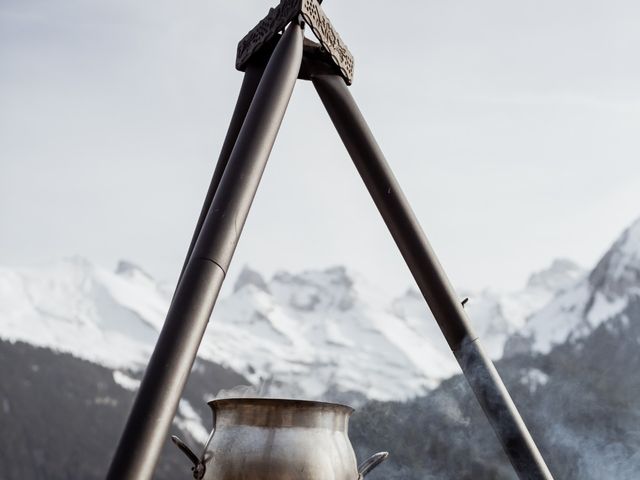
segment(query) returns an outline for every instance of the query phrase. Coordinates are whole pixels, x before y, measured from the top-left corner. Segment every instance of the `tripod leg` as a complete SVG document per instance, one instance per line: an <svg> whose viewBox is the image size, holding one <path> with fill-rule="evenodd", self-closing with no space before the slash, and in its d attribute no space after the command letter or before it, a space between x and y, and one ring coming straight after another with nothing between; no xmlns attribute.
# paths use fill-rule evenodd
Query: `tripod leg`
<svg viewBox="0 0 640 480"><path fill-rule="evenodd" d="M107 476L107 480L147 480L151 478L162 446L168 440L166 436L222 283L288 104L301 64L303 45L302 27L296 23L292 23L281 38L268 63L238 136L181 281L178 288L141 384Z"/></svg>
<svg viewBox="0 0 640 480"><path fill-rule="evenodd" d="M463 308L435 255L411 208L355 102L342 78L335 75L317 75L312 78L315 87L366 186L391 233L420 289L474 392L520 479L553 479L493 364L481 348L478 338L472 331Z"/></svg>
<svg viewBox="0 0 640 480"><path fill-rule="evenodd" d="M263 67L256 64L249 64L247 68L228 130L226 134L220 154L198 219L178 281L178 285L182 278L196 243L197 239L218 187L241 128L250 106L263 73Z"/></svg>

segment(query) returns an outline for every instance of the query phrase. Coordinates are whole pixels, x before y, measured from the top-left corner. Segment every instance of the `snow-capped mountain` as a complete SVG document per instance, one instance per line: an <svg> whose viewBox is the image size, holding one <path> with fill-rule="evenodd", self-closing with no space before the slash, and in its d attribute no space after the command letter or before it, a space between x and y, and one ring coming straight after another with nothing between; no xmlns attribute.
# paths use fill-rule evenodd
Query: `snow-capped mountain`
<svg viewBox="0 0 640 480"><path fill-rule="evenodd" d="M386 295L357 274L339 266L320 271L309 271L293 274L280 272L267 281L258 273L245 268L239 276L233 294L219 300L199 352L201 358L228 367L248 379L265 394L336 400L366 398L382 400L411 398L424 392L460 371L422 297L413 291L391 302L385 300ZM171 298L171 293L133 264L122 261L114 272L92 264L85 259L74 257L40 268L0 269L0 338L51 348L118 370L114 378L126 388L134 384L124 370L142 370L152 350ZM467 307L473 324L491 353L497 358L507 337L522 326L527 316L569 285L582 272L569 261L557 261L548 269L533 275L526 288L512 294L500 294L484 291L477 295L466 293L472 298Z"/></svg>
<svg viewBox="0 0 640 480"><path fill-rule="evenodd" d="M504 354L509 355L532 351L547 353L553 346L583 338L609 319L619 316L625 317L624 312L630 304L640 296L640 218L623 232L588 275L574 285L560 293L550 302L531 316L525 327L509 339Z"/></svg>
<svg viewBox="0 0 640 480"><path fill-rule="evenodd" d="M12 341L20 340L33 345L47 347L114 368L140 367L145 364L163 321L170 296L158 287L154 281L140 270L122 262L115 273L93 265L81 257L74 257L40 268L0 269L0 338Z"/></svg>
<svg viewBox="0 0 640 480"><path fill-rule="evenodd" d="M217 390L244 383L243 372L256 384L266 379L262 393L290 392L295 395L338 399L346 391L376 399L416 397L404 402L356 402L349 435L358 454L391 449L391 459L371 474L371 479L421 480L425 478L485 478L511 480L513 473L463 376L453 375L422 395L418 394L448 372L457 370L436 326L420 296L413 291L392 301L356 274L340 267L296 274L280 273L268 280L247 268L240 274L233 293L219 301L171 430L196 447L202 444L210 426L210 414L204 402ZM0 340L0 364L9 365L0 384L0 429L7 439L6 458L0 458L1 478L71 478L102 478L128 411L136 384L172 295L135 265L122 262L114 273L76 257L39 268L0 269L0 336L16 343ZM464 292L471 321L481 337L498 351L508 329L514 329L497 368L556 478L591 480L606 478L634 480L640 470L637 402L640 361L640 220L627 229L588 275L567 261L556 261L547 269L532 275L524 288L512 293ZM187 474L189 463L168 441L157 474L158 480ZM207 359L233 367L227 370Z"/></svg>
<svg viewBox="0 0 640 480"><path fill-rule="evenodd" d="M208 330L203 343L202 354L211 358L223 359L237 371L256 382L268 379L268 392L315 398L339 397L343 392L379 399L404 398L424 391L455 372L455 361L450 353L446 356L433 346L429 338L417 335L404 319L393 314L381 300L385 296L357 274L339 267L320 271L309 271L298 274L278 273L268 282L261 281L244 284L231 296L220 303L214 314L214 321ZM245 271L244 277L259 278L255 272L250 274Z"/></svg>
<svg viewBox="0 0 640 480"><path fill-rule="evenodd" d="M553 283L560 291L545 305L531 314L522 329L508 339L503 357L497 365L501 376L555 478L589 480L611 479L636 480L640 471L640 417L637 406L640 389L640 286L640 219L623 233L591 271L574 284L555 281L565 275L532 276L528 288ZM377 421L356 423L350 433L363 451L374 451L393 444L395 456L372 475L372 479L403 480L470 478L514 479L514 474L493 435L464 377L456 376L443 382L423 397L391 404L369 403L359 413Z"/></svg>
<svg viewBox="0 0 640 480"><path fill-rule="evenodd" d="M566 259L557 259L547 268L532 274L524 288L511 292L496 292L488 289L478 292L460 290L460 298L468 297L469 301L465 306L473 328L478 335L485 349L493 359L501 358L506 340L524 327L530 315L545 305L553 298L574 285L585 275L585 271L573 262ZM419 332L422 338L430 338L439 352L446 356L450 355L448 347L442 336L430 311L426 307L421 294L412 288L404 296L394 301L392 307L393 311Z"/></svg>

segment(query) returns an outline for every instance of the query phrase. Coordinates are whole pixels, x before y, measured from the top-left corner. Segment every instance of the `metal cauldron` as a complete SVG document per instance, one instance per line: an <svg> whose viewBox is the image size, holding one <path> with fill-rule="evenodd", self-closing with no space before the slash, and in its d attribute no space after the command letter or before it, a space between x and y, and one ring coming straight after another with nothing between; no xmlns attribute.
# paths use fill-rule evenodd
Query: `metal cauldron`
<svg viewBox="0 0 640 480"><path fill-rule="evenodd" d="M385 451L375 454L357 467L355 454L348 437L348 422L353 409L344 405L311 401L275 399L240 398L215 400L208 403L212 410L214 427L200 458L175 436L171 438L194 464L192 469L194 478L208 480L359 480L389 456Z"/></svg>

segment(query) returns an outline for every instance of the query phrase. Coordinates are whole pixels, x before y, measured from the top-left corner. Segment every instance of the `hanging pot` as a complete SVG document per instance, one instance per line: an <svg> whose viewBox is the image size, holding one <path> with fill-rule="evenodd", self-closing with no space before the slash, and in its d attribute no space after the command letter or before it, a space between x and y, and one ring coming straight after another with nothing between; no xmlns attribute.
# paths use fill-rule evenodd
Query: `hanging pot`
<svg viewBox="0 0 640 480"><path fill-rule="evenodd" d="M357 467L355 454L348 437L348 421L354 409L344 405L311 401L272 399L242 398L214 400L208 403L213 412L214 427L200 458L175 436L171 438L194 464L192 469L194 478L208 480L359 480L389 456L387 452L377 453Z"/></svg>

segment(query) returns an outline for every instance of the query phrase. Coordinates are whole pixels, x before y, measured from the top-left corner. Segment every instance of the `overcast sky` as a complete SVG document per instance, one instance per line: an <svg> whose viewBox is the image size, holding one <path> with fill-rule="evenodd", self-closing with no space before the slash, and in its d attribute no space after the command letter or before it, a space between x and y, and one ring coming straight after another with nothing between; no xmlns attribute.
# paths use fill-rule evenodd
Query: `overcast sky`
<svg viewBox="0 0 640 480"><path fill-rule="evenodd" d="M626 225L640 214L640 2L608 0L431 0L396 2L373 0L326 0L324 8L354 54L356 75L352 91L452 280L460 287L518 289L531 271L542 268L556 257L568 257L590 267ZM205 0L0 0L0 264L29 265L78 254L109 267L122 258L135 262L163 281L173 282L178 274L243 77L233 69L237 41L266 14L276 0L227 1ZM233 277L245 263L269 275L276 270L348 265L391 291L403 291L412 280L310 84L298 83L229 274Z"/></svg>

